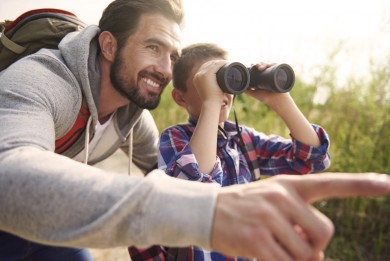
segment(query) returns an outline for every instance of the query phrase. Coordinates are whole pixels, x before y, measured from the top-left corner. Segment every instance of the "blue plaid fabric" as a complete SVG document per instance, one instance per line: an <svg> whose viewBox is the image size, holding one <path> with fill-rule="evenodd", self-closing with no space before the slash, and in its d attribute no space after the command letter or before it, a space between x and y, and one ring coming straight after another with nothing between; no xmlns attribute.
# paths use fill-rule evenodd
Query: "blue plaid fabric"
<svg viewBox="0 0 390 261"><path fill-rule="evenodd" d="M204 182L214 182L224 186L246 183L259 179L261 174L269 176L281 174L304 174L320 172L330 167L330 157L328 152L330 140L324 129L316 125L312 125L321 142L321 147L313 147L303 144L291 137L291 139L286 139L276 135L267 135L242 125L240 127L242 142L241 144L235 123L229 121L225 122L224 127L219 133L217 143L217 153L216 160L213 170L209 173L200 172L196 159L189 146L189 142L196 125L196 121L190 120L189 124L172 126L163 132L160 139L159 156L159 168L164 170L169 175L183 179ZM195 246L190 246L186 248L170 248L157 246L146 249L129 248L129 252L133 261L155 260L153 261L166 260L201 261L205 260L222 261L243 261L248 259L226 257L219 253L202 249Z"/></svg>

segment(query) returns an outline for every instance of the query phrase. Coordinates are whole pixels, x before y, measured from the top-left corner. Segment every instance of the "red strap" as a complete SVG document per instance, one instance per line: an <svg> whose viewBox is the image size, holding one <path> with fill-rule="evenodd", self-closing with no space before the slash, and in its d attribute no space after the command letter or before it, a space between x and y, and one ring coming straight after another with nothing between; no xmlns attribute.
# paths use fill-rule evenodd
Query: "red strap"
<svg viewBox="0 0 390 261"><path fill-rule="evenodd" d="M42 13L56 13L63 14L71 16L76 17L76 15L68 11L59 9L49 8L44 8L40 9L35 9L24 13L17 18L9 25L7 27L5 30L5 33L12 29L15 26L22 20L29 16L33 14Z"/></svg>
<svg viewBox="0 0 390 261"><path fill-rule="evenodd" d="M55 142L55 152L59 154L63 153L66 149L68 149L83 132L85 130L90 113L87 107L82 105L76 120L72 128L62 137Z"/></svg>

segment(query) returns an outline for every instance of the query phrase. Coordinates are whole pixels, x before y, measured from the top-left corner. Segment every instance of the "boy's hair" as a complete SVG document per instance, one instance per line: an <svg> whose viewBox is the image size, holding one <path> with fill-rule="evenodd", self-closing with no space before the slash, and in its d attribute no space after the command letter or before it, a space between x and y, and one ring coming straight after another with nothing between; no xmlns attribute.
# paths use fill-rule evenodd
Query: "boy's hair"
<svg viewBox="0 0 390 261"><path fill-rule="evenodd" d="M167 18L173 20L180 26L182 25L184 14L181 0L115 0L106 7L99 22L99 26L102 32L104 31L108 31L112 33L116 39L118 44L118 49L124 46L128 37L136 31L141 15L147 13L154 13L161 14Z"/></svg>
<svg viewBox="0 0 390 261"><path fill-rule="evenodd" d="M198 62L208 60L211 58L227 60L228 53L223 49L216 44L208 43L199 43L190 45L183 49L180 57L175 63L173 68L173 72L172 79L173 87L186 93L186 82L192 69Z"/></svg>

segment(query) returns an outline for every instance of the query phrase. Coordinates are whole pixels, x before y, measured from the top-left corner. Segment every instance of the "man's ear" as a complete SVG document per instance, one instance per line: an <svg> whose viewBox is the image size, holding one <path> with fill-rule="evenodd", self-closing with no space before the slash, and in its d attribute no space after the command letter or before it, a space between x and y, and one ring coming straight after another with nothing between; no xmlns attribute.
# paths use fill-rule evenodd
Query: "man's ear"
<svg viewBox="0 0 390 261"><path fill-rule="evenodd" d="M111 62L113 62L114 61L117 49L117 42L115 37L108 31L104 31L99 35L99 39L98 37L101 53L105 59Z"/></svg>
<svg viewBox="0 0 390 261"><path fill-rule="evenodd" d="M179 90L175 88L173 88L171 92L171 95L174 101L180 106L185 108L186 106L186 102L183 96L182 91Z"/></svg>

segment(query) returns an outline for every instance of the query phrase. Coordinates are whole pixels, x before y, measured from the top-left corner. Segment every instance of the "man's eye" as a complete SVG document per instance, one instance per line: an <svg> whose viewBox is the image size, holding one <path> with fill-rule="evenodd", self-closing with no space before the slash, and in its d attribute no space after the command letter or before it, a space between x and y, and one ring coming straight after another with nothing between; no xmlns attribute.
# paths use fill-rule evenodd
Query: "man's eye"
<svg viewBox="0 0 390 261"><path fill-rule="evenodd" d="M153 51L157 52L158 51L158 47L154 45L150 46L147 47Z"/></svg>
<svg viewBox="0 0 390 261"><path fill-rule="evenodd" d="M171 58L171 60L173 64L176 63L179 57L176 55L172 55Z"/></svg>

